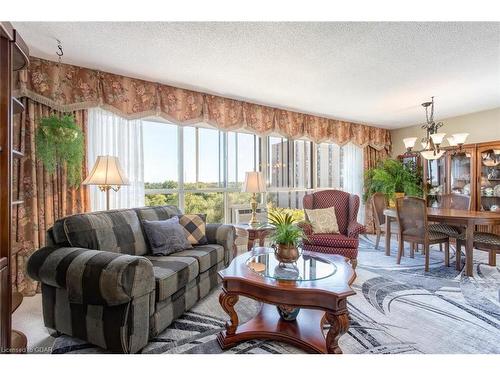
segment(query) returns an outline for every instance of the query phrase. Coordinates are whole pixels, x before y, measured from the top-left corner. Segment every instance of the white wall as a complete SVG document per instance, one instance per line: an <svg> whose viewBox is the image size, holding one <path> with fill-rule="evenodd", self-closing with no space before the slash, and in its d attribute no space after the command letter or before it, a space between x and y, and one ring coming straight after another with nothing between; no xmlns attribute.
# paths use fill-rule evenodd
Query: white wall
<svg viewBox="0 0 500 375"><path fill-rule="evenodd" d="M445 125L440 129L448 135L455 133L461 133L463 132L470 133L466 143L475 143L500 140L500 107L494 109L468 114L451 118L443 119L437 118ZM405 152L404 144L402 140L407 137L416 136L420 138L425 137L425 132L420 125L391 130L392 144L392 158ZM417 141L416 148L421 149L420 143ZM445 141L445 146L448 144Z"/></svg>

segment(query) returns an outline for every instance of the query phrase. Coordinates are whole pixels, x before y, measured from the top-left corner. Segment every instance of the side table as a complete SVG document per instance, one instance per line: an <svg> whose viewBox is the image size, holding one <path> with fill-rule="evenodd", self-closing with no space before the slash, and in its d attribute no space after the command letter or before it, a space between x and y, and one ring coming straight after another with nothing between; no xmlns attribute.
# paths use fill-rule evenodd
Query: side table
<svg viewBox="0 0 500 375"><path fill-rule="evenodd" d="M263 248L265 239L269 234L273 232L273 226L267 226L253 227L247 224L241 223L234 226L238 229L244 230L248 233L248 237L247 250L250 251L254 247L256 239L258 241L258 245Z"/></svg>

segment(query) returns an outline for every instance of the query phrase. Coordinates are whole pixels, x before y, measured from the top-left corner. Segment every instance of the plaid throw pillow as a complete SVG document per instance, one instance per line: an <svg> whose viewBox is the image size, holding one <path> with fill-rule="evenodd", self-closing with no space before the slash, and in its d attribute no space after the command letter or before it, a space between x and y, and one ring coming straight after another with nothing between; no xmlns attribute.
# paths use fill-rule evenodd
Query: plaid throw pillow
<svg viewBox="0 0 500 375"><path fill-rule="evenodd" d="M184 228L186 235L187 239L191 245L201 245L209 243L206 236L206 214L185 214L183 215L178 215L179 220L179 224Z"/></svg>

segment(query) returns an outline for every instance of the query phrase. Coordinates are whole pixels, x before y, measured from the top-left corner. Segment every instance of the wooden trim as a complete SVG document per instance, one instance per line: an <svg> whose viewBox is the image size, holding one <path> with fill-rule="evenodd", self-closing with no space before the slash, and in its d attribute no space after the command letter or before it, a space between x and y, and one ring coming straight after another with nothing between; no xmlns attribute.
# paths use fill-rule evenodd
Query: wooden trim
<svg viewBox="0 0 500 375"><path fill-rule="evenodd" d="M27 68L29 64L29 50L27 45L25 42L17 32L18 31L14 30L14 42L12 52L12 71L18 71Z"/></svg>
<svg viewBox="0 0 500 375"><path fill-rule="evenodd" d="M16 150L12 150L12 156L15 158L20 158L24 157L24 153L20 151Z"/></svg>
<svg viewBox="0 0 500 375"><path fill-rule="evenodd" d="M21 304L23 300L23 296L21 293L17 292L13 292L12 295L12 302L11 311L12 313L17 310L17 309Z"/></svg>
<svg viewBox="0 0 500 375"><path fill-rule="evenodd" d="M11 41L4 37L0 37L0 122L2 125L0 128L0 236L0 257L6 257L8 263L4 272L7 278L7 282L1 284L2 290L1 295L2 315L0 319L1 330L3 337L0 337L0 348L9 348L11 340L11 291L11 273L10 260L11 252L10 248L11 244L11 148L12 141L11 136L11 110L12 103L11 96L11 78L12 74L11 65Z"/></svg>
<svg viewBox="0 0 500 375"><path fill-rule="evenodd" d="M6 38L10 41L13 41L14 39L14 29L11 23L9 22L0 22L0 36Z"/></svg>
<svg viewBox="0 0 500 375"><path fill-rule="evenodd" d="M18 352L26 351L26 338L21 332L11 332L12 310L18 307L22 298L17 294L12 296L12 279L10 263L13 254L11 233L12 229L12 205L22 204L22 200L12 202L12 172L13 158L22 156L21 152L13 150L13 115L24 110L23 104L12 96L12 86L13 70L18 70L27 67L29 52L27 45L17 33L10 23L4 21L0 26L0 154L0 258L4 259L2 263L0 289L0 304L1 308L0 315L0 351L14 348Z"/></svg>
<svg viewBox="0 0 500 375"><path fill-rule="evenodd" d="M18 114L23 112L25 108L24 107L24 106L17 98L13 97L12 98L13 114Z"/></svg>

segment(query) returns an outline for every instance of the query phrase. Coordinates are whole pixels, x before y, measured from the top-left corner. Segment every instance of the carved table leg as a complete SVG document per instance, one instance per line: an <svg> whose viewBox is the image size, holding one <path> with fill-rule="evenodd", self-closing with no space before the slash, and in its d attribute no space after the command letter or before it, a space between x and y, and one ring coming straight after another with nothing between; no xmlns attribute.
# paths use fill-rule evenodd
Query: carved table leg
<svg viewBox="0 0 500 375"><path fill-rule="evenodd" d="M326 311L325 315L326 319L330 324L330 328L327 334L326 339L326 346L328 353L338 354L342 354L342 351L338 344L339 338L348 330L349 326L349 318L347 312L335 315Z"/></svg>
<svg viewBox="0 0 500 375"><path fill-rule="evenodd" d="M236 331L237 327L239 323L239 319L237 314L234 308L235 304L238 302L239 296L236 294L229 293L223 289L219 297L219 301L221 306L224 310L229 316L230 320L226 322L226 335L234 335Z"/></svg>

